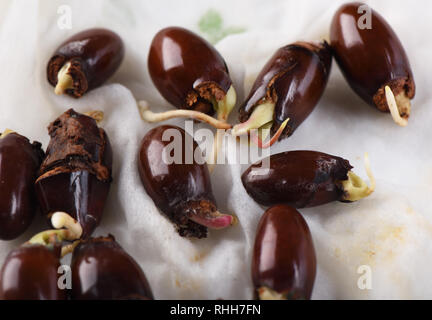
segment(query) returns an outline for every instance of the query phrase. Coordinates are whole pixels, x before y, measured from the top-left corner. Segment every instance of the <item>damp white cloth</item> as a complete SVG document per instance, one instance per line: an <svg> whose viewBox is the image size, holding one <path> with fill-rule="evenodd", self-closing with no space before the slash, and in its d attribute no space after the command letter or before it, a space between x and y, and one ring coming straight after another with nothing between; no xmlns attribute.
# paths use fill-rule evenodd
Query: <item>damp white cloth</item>
<svg viewBox="0 0 432 320"><path fill-rule="evenodd" d="M332 16L343 1L248 0L188 1L40 0L2 0L0 4L0 130L10 128L47 146L49 139L46 126L69 107L81 112L96 109L105 111L103 126L111 139L114 151L114 180L103 220L95 235L113 234L121 245L136 259L146 273L157 299L252 299L250 264L256 228L264 209L256 204L243 189L240 178L247 165L218 166L212 176L212 183L220 211L236 213L241 224L223 231L212 231L207 240L193 241L180 238L166 218L161 215L141 185L137 168L137 154L141 139L154 125L142 123L137 110L135 99L145 99L157 112L173 108L159 95L152 83L147 70L147 56L152 37L161 28L173 25L183 26L214 40L223 38L215 45L227 62L241 103L263 65L279 47L298 40L313 40L327 37ZM428 15L432 10L432 2L425 0L411 1L382 0L367 2L388 20L399 36L410 58L418 89L408 128L401 128L395 125L389 115L382 114L364 104L350 89L335 63L325 95L314 112L293 136L272 148L272 153L301 149L322 151L349 159L359 175L366 179L362 157L368 151L377 180L377 190L371 197L350 205L338 203L301 211L310 226L318 258L318 270L313 299L432 299L432 278L429 273L432 262L432 192L431 103L432 40L426 34L432 27ZM94 27L107 27L119 33L126 44L126 56L121 68L106 85L89 93L79 100L56 96L46 79L46 64L55 48L68 37L82 30ZM38 215L29 231L13 242L0 242L0 262L13 249L46 227L44 220ZM362 277L371 270L371 289L364 289ZM69 9L71 13L71 29L62 29L69 21L61 19ZM183 126L183 120L171 120L172 124ZM236 110L229 121L236 122Z"/></svg>

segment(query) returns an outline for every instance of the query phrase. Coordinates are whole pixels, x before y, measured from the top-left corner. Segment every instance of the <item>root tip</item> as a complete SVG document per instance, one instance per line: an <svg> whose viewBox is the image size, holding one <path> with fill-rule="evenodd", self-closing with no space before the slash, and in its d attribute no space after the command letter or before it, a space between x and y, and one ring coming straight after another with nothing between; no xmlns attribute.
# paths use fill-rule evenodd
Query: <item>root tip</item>
<svg viewBox="0 0 432 320"><path fill-rule="evenodd" d="M388 107L395 123L402 127L406 127L408 125L408 121L407 118L405 118L401 117L400 113L400 109L396 101L394 94L389 86L385 86L385 93Z"/></svg>
<svg viewBox="0 0 432 320"><path fill-rule="evenodd" d="M281 125L273 137L266 143L263 142L259 136L258 138L257 132L253 133L253 140L261 149L265 149L269 148L275 144L277 142L284 131L290 120L291 119L286 119Z"/></svg>
<svg viewBox="0 0 432 320"><path fill-rule="evenodd" d="M139 109L143 111L146 111L150 110L150 109L149 105L147 101L139 101L138 104Z"/></svg>
<svg viewBox="0 0 432 320"><path fill-rule="evenodd" d="M60 95L64 94L67 89L73 89L74 87L73 79L69 73L71 66L71 62L67 62L59 71L57 76L58 80L54 91L56 95Z"/></svg>
<svg viewBox="0 0 432 320"><path fill-rule="evenodd" d="M227 228L228 227L235 225L237 220L233 215L222 214L218 212L215 212L213 216L205 217L197 215L192 216L189 218L193 221L210 229L218 230Z"/></svg>
<svg viewBox="0 0 432 320"><path fill-rule="evenodd" d="M51 223L55 229L60 229L65 228L72 233L74 238L78 239L81 238L83 232L82 227L78 222L69 215L67 213L61 212L57 212L52 215L51 219Z"/></svg>

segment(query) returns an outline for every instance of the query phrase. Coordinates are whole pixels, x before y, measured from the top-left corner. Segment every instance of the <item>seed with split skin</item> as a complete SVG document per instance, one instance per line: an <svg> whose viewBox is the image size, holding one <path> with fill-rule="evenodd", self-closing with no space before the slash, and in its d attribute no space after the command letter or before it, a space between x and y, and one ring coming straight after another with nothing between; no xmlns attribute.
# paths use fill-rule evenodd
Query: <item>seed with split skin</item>
<svg viewBox="0 0 432 320"><path fill-rule="evenodd" d="M64 224L69 224L66 215L77 220L83 229L82 238L88 238L101 221L105 204L109 191L112 179L111 173L112 169L112 151L109 139L105 131L97 126L96 120L86 115L78 113L70 109L53 122L48 128L51 139L43 162L39 171L39 176L35 183L37 196L40 204L42 213L50 218L58 211L57 218L53 219L55 223L54 227L61 228Z"/></svg>
<svg viewBox="0 0 432 320"><path fill-rule="evenodd" d="M73 97L78 98L82 97L86 92L98 87L108 80L118 69L124 57L124 46L120 37L115 33L109 30L103 29L90 29L81 32L71 37L58 48L48 63L47 72L48 82L55 87L55 93L60 95L65 93Z"/></svg>
<svg viewBox="0 0 432 320"><path fill-rule="evenodd" d="M203 238L207 237L207 228L216 229L222 229L230 226L236 222L234 216L220 213L217 209L215 200L213 195L208 167L198 157L201 153L197 144L183 129L173 126L161 126L150 131L142 140L138 162L140 176L145 189L158 208L175 224L180 235L186 237ZM188 156L192 158L187 162Z"/></svg>
<svg viewBox="0 0 432 320"><path fill-rule="evenodd" d="M31 143L27 138L10 130L6 130L0 137L0 240L12 240L17 238L25 232L31 223L35 215L37 208L37 202L34 190L34 183L36 179L38 170L44 156L40 143L36 142Z"/></svg>
<svg viewBox="0 0 432 320"><path fill-rule="evenodd" d="M153 300L153 294L145 275L141 268L133 258L116 242L114 237L110 235L109 237L92 238L81 242L75 249L72 256L71 266L72 272L72 285L71 296L73 300Z"/></svg>
<svg viewBox="0 0 432 320"><path fill-rule="evenodd" d="M351 171L352 167L348 161L341 158L322 153L311 151L292 151L271 156L265 163L269 163L269 167L263 166L262 162L252 165L242 176L242 182L249 195L257 202L265 206L270 206L278 204L286 204L296 208L303 208L319 206L335 201L350 202L355 202L371 195L375 189L375 180L371 172L368 155L365 155L366 168L371 183L370 187L360 178Z"/></svg>
<svg viewBox="0 0 432 320"><path fill-rule="evenodd" d="M344 75L352 89L367 103L375 107L382 112L390 112L395 122L401 126L407 126L411 110L411 101L415 95L415 84L413 75L407 55L399 39L393 30L383 17L369 7L371 13L369 17L367 10L358 13L360 7L369 8L364 4L358 2L345 4L339 9L334 16L331 27L331 45L336 59ZM371 23L372 29L368 27L367 22ZM364 18L365 26L360 25Z"/></svg>
<svg viewBox="0 0 432 320"><path fill-rule="evenodd" d="M267 210L262 217L258 227L255 242L252 261L252 274L256 297L260 300L289 300L293 299L310 300L314 284L316 273L316 257L312 238L307 223L298 211L291 207L283 205L278 205Z"/></svg>
<svg viewBox="0 0 432 320"><path fill-rule="evenodd" d="M292 135L297 128L302 124L314 109L319 101L325 89L331 69L332 55L326 42L320 43L297 42L279 49L266 65L258 76L247 99L240 109L240 124L235 126L232 131L233 135L238 136L250 133L253 139L257 140L259 147L268 148L276 142ZM257 132L263 129L270 129L271 137L268 143L263 143L264 137L258 138Z"/></svg>
<svg viewBox="0 0 432 320"><path fill-rule="evenodd" d="M208 123L217 128L223 129L230 113L236 104L236 93L231 81L225 61L212 45L202 38L188 30L177 27L169 27L158 32L152 42L149 54L148 63L149 72L154 84L164 98L179 110L155 115L147 108L140 111L143 119L151 122L160 121L177 117L190 118ZM207 116L212 116L215 112L217 116L215 120L209 121Z"/></svg>

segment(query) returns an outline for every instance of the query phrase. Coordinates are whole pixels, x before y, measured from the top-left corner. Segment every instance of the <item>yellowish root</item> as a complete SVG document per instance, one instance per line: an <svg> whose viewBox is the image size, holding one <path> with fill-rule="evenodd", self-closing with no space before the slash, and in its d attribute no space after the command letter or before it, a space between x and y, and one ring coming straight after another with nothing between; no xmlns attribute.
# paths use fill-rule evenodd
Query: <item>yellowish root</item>
<svg viewBox="0 0 432 320"><path fill-rule="evenodd" d="M90 111L83 114L86 115L92 118L99 124L104 120L104 112L99 110L93 110L95 111Z"/></svg>
<svg viewBox="0 0 432 320"><path fill-rule="evenodd" d="M362 179L352 172L348 172L348 180L342 181L342 184L345 195L343 200L353 202L358 201L371 195L375 191L376 187L376 181L371 170L369 157L367 152L365 155L365 166L368 177L370 181L370 187Z"/></svg>
<svg viewBox="0 0 432 320"><path fill-rule="evenodd" d="M386 98L389 109L395 123L405 128L408 124L408 120L401 117L401 113L409 115L411 107L411 103L404 93L399 94L397 97L397 101L390 87L386 85L385 90Z"/></svg>
<svg viewBox="0 0 432 320"><path fill-rule="evenodd" d="M83 231L81 226L78 222L78 221L74 219L69 215L67 213L61 212L57 212L52 215L51 219L51 223L55 229L60 229L65 228L71 232L73 239L69 239L71 240L75 240L81 238Z"/></svg>
<svg viewBox="0 0 432 320"><path fill-rule="evenodd" d="M71 63L67 62L60 70L57 76L58 80L57 84L55 88L55 94L60 95L64 94L67 89L72 89L74 88L73 83L73 78L70 76L69 71L70 73Z"/></svg>
<svg viewBox="0 0 432 320"><path fill-rule="evenodd" d="M269 288L265 287L262 287L258 289L258 295L260 300L287 300L286 296L275 291Z"/></svg>
<svg viewBox="0 0 432 320"><path fill-rule="evenodd" d="M155 113L150 110L148 103L144 101L140 101L138 104L139 111L142 119L147 122L151 123L155 123L165 121L170 119L179 118L194 119L208 124L218 129L230 129L232 126L224 121L218 120L204 113L191 110L184 110L180 109L161 113Z"/></svg>
<svg viewBox="0 0 432 320"><path fill-rule="evenodd" d="M4 138L8 135L14 133L15 133L15 131L8 129L7 129L0 135L0 139Z"/></svg>

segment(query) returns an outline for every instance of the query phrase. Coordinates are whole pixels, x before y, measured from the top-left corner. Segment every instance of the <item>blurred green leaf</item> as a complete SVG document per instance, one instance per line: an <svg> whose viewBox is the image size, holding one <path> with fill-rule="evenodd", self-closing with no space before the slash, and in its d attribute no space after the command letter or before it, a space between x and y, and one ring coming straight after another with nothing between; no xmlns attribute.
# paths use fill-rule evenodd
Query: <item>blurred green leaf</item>
<svg viewBox="0 0 432 320"><path fill-rule="evenodd" d="M246 28L240 27L229 27L223 30L223 38L229 35L238 34L242 33L246 31Z"/></svg>
<svg viewBox="0 0 432 320"><path fill-rule="evenodd" d="M215 44L227 36L232 34L236 34L241 33L246 31L246 29L241 27L233 27L223 28L223 20L219 12L213 9L209 9L201 18L198 23L199 28L202 33L206 34L207 39L213 44Z"/></svg>
<svg viewBox="0 0 432 320"><path fill-rule="evenodd" d="M212 9L211 9L207 11L207 12L200 20L198 25L199 25L200 30L204 33L212 34L213 33L219 32L222 28L222 21L223 21L221 16L216 10Z"/></svg>

